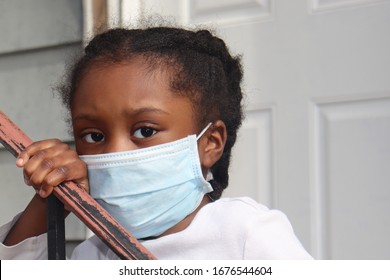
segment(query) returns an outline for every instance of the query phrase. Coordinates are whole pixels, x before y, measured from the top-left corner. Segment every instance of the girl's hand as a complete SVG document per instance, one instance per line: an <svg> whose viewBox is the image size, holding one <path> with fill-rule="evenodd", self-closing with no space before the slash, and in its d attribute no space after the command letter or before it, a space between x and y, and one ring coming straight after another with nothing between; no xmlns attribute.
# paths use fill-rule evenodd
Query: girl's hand
<svg viewBox="0 0 390 280"><path fill-rule="evenodd" d="M24 174L24 179L26 184L34 187L40 197L45 198L51 194L55 186L65 181L74 181L88 192L89 188L87 174L87 168L85 162L80 159L77 153L66 144L57 139L52 139L35 142L28 147L22 152L20 154L16 161L16 165L21 168L23 168Z"/></svg>
<svg viewBox="0 0 390 280"><path fill-rule="evenodd" d="M87 170L85 162L80 159L77 153L68 146L57 139L35 142L25 149L19 156L16 161L17 166L23 168L25 183L35 188L37 193L12 227L3 242L4 245L9 246L15 245L28 238L42 234L47 231L47 211L45 199L51 194L55 186L65 181L74 181L88 192L89 188L87 177Z"/></svg>

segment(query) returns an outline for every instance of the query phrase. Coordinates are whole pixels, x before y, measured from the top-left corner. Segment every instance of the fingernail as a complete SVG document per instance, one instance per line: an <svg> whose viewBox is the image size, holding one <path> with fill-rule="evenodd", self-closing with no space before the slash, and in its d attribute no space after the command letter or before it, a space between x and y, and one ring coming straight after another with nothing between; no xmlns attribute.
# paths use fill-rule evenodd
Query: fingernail
<svg viewBox="0 0 390 280"><path fill-rule="evenodd" d="M18 158L16 161L17 166L18 165L22 165L24 161L23 160L22 158Z"/></svg>
<svg viewBox="0 0 390 280"><path fill-rule="evenodd" d="M47 192L43 189L40 189L39 194L41 197L45 197L46 193Z"/></svg>

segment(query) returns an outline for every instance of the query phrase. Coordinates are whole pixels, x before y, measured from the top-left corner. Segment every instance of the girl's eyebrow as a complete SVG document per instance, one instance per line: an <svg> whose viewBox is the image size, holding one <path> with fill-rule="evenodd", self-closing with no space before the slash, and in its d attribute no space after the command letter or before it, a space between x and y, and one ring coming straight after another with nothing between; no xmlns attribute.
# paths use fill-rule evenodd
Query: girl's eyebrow
<svg viewBox="0 0 390 280"><path fill-rule="evenodd" d="M72 121L85 120L94 121L98 119L94 116L90 114L84 113L82 113L72 118Z"/></svg>
<svg viewBox="0 0 390 280"><path fill-rule="evenodd" d="M129 117L133 117L137 115L148 113L160 114L169 115L170 113L161 109L154 107L142 107L134 110L125 110L123 113L124 116ZM73 118L73 121L84 120L94 121L98 120L98 116L94 114L84 113L80 113Z"/></svg>
<svg viewBox="0 0 390 280"><path fill-rule="evenodd" d="M124 111L124 114L127 116L133 116L142 114L147 113L152 113L169 115L170 113L161 109L154 107L142 107L132 110L128 110Z"/></svg>

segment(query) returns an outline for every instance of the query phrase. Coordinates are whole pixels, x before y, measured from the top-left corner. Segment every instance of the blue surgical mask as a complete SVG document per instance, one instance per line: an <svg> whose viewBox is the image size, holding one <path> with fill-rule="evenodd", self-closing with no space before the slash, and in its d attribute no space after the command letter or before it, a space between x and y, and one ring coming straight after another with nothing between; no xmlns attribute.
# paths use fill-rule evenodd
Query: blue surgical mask
<svg viewBox="0 0 390 280"><path fill-rule="evenodd" d="M212 191L211 185L203 177L198 153L197 140L208 128L212 124L208 125L198 137L194 135L172 142L147 148L129 151L95 155L80 156L86 162L88 169L90 190L91 196L121 224L138 239L160 235L164 232L178 223L195 210L200 204L205 194Z"/></svg>

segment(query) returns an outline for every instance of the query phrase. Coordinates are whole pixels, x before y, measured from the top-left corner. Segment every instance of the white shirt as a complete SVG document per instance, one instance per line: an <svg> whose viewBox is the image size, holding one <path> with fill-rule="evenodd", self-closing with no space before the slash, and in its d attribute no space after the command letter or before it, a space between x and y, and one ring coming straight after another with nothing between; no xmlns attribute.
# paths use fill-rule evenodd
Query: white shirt
<svg viewBox="0 0 390 280"><path fill-rule="evenodd" d="M234 260L243 259L313 259L303 247L295 235L291 225L286 216L278 210L271 210L247 197L239 198L222 198L201 208L190 225L185 230L155 239L141 242L157 259L174 260L199 260L214 259L223 260L230 259ZM30 238L14 246L7 247L0 243L0 259L47 259L46 234ZM93 236L76 247L70 259L118 259L114 252L109 249L98 237ZM12 222L0 227L0 241L3 241L9 230L12 226Z"/></svg>

